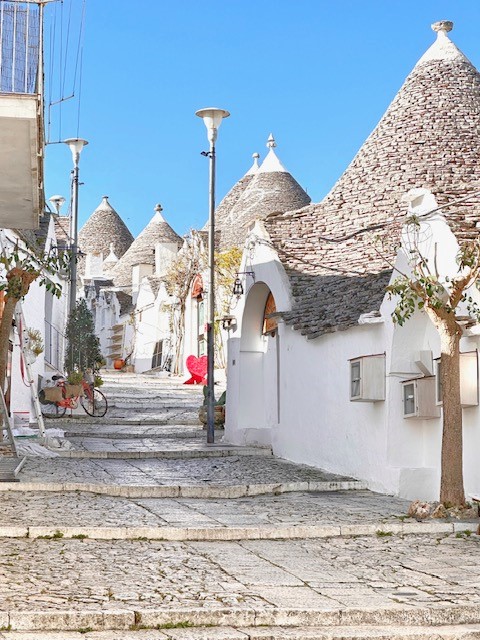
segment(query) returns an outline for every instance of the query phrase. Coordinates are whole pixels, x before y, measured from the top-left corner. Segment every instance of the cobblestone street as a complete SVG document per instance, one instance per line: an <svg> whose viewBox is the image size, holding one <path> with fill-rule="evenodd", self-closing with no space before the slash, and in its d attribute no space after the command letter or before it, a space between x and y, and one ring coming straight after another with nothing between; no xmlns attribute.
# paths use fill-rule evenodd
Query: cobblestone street
<svg viewBox="0 0 480 640"><path fill-rule="evenodd" d="M480 638L480 548L476 522L417 522L405 517L409 502L370 492L353 480L274 458L267 449L243 449L222 443L219 431L216 446L207 447L201 426L190 424L194 403L200 402L200 392L149 376L107 375L106 391L115 409L122 403L125 419L108 424L101 420L96 424L74 417L60 423L73 447L66 457L29 459L16 484L0 484L2 503L0 573L0 638L14 640L131 640L171 639L192 640L332 640L370 638L436 639ZM164 413L181 415L174 406L178 394L179 403L188 406L185 423L168 424ZM147 402L151 424L135 424L134 418Z"/></svg>

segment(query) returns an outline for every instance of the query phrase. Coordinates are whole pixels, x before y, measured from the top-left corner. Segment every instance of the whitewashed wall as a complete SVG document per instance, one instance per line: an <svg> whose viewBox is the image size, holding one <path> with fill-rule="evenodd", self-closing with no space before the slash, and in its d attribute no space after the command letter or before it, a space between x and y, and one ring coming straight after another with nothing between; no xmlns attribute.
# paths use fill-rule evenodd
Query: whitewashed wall
<svg viewBox="0 0 480 640"><path fill-rule="evenodd" d="M431 350L434 358L440 355L439 337L425 314L419 312L402 327L394 326L390 318L394 303L385 299L381 309L383 321L376 324L366 324L309 341L298 332L280 323L276 338L261 336L261 318L268 291L273 291L278 311L288 310L291 304L288 281L275 253L265 245L257 245L254 255L244 256L242 270L255 270L255 283L238 302L234 311L238 328L231 332L228 347L228 377L225 439L230 443L272 445L274 455L366 481L371 489L410 498L438 499L442 419L403 418L401 380L422 375L415 363L415 351ZM378 402L350 402L349 397L350 371L349 360L358 356L386 352L386 400ZM467 495L480 494L480 466L476 460L480 444L480 411L478 407L463 408L465 486ZM438 268L453 271L458 246L444 221L436 219L428 242L432 251L436 241L443 248ZM462 338L461 351L478 349L479 337ZM406 269L405 260L400 256L399 265Z"/></svg>
<svg viewBox="0 0 480 640"><path fill-rule="evenodd" d="M155 345L158 341L163 340L163 359L171 353L173 338L170 329L170 316L166 307L172 304L173 300L168 294L163 282L157 294L153 293L148 280L144 279L141 284L138 295L136 309L135 350L134 363L136 372L140 373L151 369Z"/></svg>

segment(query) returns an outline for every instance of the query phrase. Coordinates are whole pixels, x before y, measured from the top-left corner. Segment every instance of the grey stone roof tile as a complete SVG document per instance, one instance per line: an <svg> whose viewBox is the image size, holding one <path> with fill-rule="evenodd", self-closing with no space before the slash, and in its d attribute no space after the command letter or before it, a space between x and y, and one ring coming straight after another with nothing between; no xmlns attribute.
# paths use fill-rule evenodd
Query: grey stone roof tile
<svg viewBox="0 0 480 640"><path fill-rule="evenodd" d="M176 243L179 249L182 244L182 239L165 220L161 214L161 207L155 212L155 214L147 226L134 241L119 261L110 271L116 286L124 288L127 290L131 288L132 282L132 269L135 264L148 264L155 265L155 246L160 243Z"/></svg>
<svg viewBox="0 0 480 640"><path fill-rule="evenodd" d="M113 242L115 255L120 258L127 250L133 242L133 237L123 221L115 210L108 201L108 197L104 196L100 204L87 221L78 234L78 245L81 252L84 256L89 253L98 255L103 254L104 258L108 256L110 252L110 246ZM85 259L79 260L78 267L79 274L83 275L85 267Z"/></svg>
<svg viewBox="0 0 480 640"><path fill-rule="evenodd" d="M224 250L234 246L242 246L248 233L250 227L256 219L261 220L273 212L281 212L302 207L310 203L311 199L289 172L284 169L273 151L273 145L259 171L255 173L228 214L224 219L221 226L220 248ZM275 143L272 136L269 140L269 146Z"/></svg>

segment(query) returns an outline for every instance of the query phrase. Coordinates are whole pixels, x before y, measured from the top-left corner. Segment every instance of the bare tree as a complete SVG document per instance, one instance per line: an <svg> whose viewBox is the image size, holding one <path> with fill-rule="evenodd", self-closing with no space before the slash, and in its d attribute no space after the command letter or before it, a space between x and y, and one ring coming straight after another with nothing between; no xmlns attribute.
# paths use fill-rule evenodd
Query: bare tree
<svg viewBox="0 0 480 640"><path fill-rule="evenodd" d="M407 258L409 269L402 273L395 267L399 274L387 288L390 298L395 298L396 306L392 314L394 322L401 326L410 318L417 309L424 311L439 333L441 348L441 380L443 391L443 425L441 467L440 501L446 505L465 505L463 474L462 412L460 389L460 340L464 330L459 321L461 313L467 311L473 322L480 320L480 310L472 295L480 276L480 240L460 243L454 273L441 275L437 263L437 244L433 244L433 255L428 255L422 237L428 224L416 215L409 215L404 222L401 245Z"/></svg>

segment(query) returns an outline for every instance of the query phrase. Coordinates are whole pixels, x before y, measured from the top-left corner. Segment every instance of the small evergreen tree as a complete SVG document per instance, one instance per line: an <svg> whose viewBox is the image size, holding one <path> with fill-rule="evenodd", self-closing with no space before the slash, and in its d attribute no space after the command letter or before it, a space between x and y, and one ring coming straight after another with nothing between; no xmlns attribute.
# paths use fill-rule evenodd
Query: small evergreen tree
<svg viewBox="0 0 480 640"><path fill-rule="evenodd" d="M84 372L87 368L98 369L98 363L103 361L98 337L94 334L94 323L93 316L87 307L85 299L83 299L76 303L76 307L71 313L68 320L66 331L67 345L65 359L65 370L69 374L75 371Z"/></svg>

